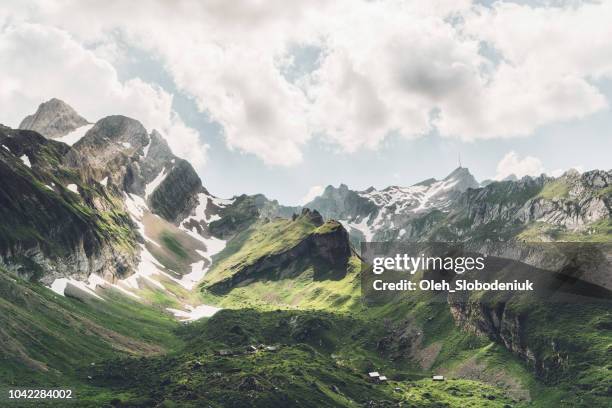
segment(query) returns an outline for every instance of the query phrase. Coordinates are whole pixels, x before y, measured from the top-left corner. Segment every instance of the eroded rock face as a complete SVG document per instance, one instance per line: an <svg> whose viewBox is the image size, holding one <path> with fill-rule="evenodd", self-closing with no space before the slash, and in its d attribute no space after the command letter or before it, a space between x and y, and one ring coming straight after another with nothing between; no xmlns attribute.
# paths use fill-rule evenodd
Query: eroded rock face
<svg viewBox="0 0 612 408"><path fill-rule="evenodd" d="M49 138L56 138L64 136L80 127L88 124L88 121L77 113L74 109L64 102L58 99L54 98L46 102L42 103L34 114L30 115L23 119L19 126L20 129L35 131Z"/></svg>

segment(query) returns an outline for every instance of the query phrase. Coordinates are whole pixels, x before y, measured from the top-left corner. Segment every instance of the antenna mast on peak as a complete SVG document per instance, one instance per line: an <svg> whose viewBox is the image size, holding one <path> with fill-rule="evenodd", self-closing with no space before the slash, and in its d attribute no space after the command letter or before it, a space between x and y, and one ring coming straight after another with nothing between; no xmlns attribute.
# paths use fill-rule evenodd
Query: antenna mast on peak
<svg viewBox="0 0 612 408"><path fill-rule="evenodd" d="M458 153L458 164L459 168L462 168L461 159L460 153Z"/></svg>

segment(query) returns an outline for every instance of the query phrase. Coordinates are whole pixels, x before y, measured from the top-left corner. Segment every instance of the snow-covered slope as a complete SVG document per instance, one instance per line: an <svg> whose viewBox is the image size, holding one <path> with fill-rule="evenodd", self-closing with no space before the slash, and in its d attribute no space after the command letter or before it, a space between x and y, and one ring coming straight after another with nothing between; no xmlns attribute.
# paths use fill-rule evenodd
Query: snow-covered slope
<svg viewBox="0 0 612 408"><path fill-rule="evenodd" d="M380 239L401 238L406 234L405 224L415 217L424 215L434 210L446 211L458 195L470 188L478 188L478 183L466 168L459 167L442 180L429 179L409 187L391 186L379 191L372 187L363 191L353 191L343 184L337 188L328 186L322 195L316 198L305 206L319 211L327 218L339 219L355 239L369 241Z"/></svg>
<svg viewBox="0 0 612 408"><path fill-rule="evenodd" d="M63 136L56 138L55 140L65 143L71 146L80 140L95 124L87 124L82 126L81 126L69 133Z"/></svg>

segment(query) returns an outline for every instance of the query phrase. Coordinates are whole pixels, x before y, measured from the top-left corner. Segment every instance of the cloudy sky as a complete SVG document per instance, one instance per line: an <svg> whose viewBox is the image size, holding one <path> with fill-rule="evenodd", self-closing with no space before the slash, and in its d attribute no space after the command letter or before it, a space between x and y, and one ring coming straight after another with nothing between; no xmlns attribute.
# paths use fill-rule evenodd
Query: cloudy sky
<svg viewBox="0 0 612 408"><path fill-rule="evenodd" d="M354 188L409 185L429 177L442 177L456 167L458 154L478 179L559 173L568 168L611 168L612 134L612 1L586 1L350 0L320 0L96 1L14 1L0 3L0 122L14 127L43 101L55 96L64 100L92 122L110 114L124 114L141 120L148 129L159 128L177 154L190 160L211 192L224 198L235 194L260 192L289 204L298 203L328 184L345 183Z"/></svg>

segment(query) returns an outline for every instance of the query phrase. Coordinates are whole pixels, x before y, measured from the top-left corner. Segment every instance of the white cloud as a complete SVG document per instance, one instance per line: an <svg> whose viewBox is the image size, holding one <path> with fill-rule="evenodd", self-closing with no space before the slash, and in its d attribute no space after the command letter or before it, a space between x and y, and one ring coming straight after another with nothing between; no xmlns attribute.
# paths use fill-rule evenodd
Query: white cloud
<svg viewBox="0 0 612 408"><path fill-rule="evenodd" d="M520 179L521 178L526 175L533 176L538 176L544 172L544 167L540 159L530 156L526 156L522 158L514 151L510 151L501 159L496 168L497 172L495 178L497 180L502 180L507 177L513 175Z"/></svg>
<svg viewBox="0 0 612 408"><path fill-rule="evenodd" d="M310 187L310 188L306 194L300 201L300 205L304 205L308 203L323 193L324 189L324 187L319 185L317 185Z"/></svg>
<svg viewBox="0 0 612 408"><path fill-rule="evenodd" d="M4 26L0 32L0 104L3 108L1 121L16 128L25 115L33 112L40 103L54 97L64 100L91 122L113 114L122 114L139 120L150 130L157 129L166 136L170 145L177 154L191 160L196 167L203 164L206 148L199 140L198 133L184 124L180 118L172 109L172 96L159 87L136 78L123 82L119 81L114 67L91 51L86 49L63 30L36 24L18 23Z"/></svg>
<svg viewBox="0 0 612 408"><path fill-rule="evenodd" d="M559 177L571 169L576 171L579 173L583 173L584 171L584 166L578 165L574 165L576 166L572 166L568 169L556 169L551 171L547 171L547 175L551 176L552 177Z"/></svg>
<svg viewBox="0 0 612 408"><path fill-rule="evenodd" d="M470 140L531 135L538 127L555 122L579 119L608 108L608 102L595 81L612 77L612 54L608 45L612 34L612 2L568 2L552 8L497 2L490 8L471 4L470 0L406 1L393 0L369 1L341 0L333 2L272 0L267 2L239 1L176 2L150 1L135 14L133 4L120 1L97 3L68 0L31 5L14 4L9 11L0 9L0 17L12 22L26 20L63 29L96 52L91 58L101 67L90 75L108 74L110 67L101 57L114 62L122 56L123 43L150 52L163 64L180 91L192 97L200 108L221 124L228 147L256 155L272 165L291 165L301 161L303 147L314 135L345 152L376 148L392 132L411 139L437 129L442 136ZM118 83L114 77L109 93L120 95L120 106L135 108L129 101L133 94L155 94L162 105L147 103L137 112L147 117L157 110L167 110L164 92L145 83ZM290 81L283 73L295 59L294 52L304 46L321 49L318 63ZM24 88L20 75L2 78L1 96ZM172 116L166 113L166 126L172 128ZM26 71L41 71L41 67L26 67ZM59 81L58 87L65 85L67 80ZM122 44L114 44L120 36Z"/></svg>

